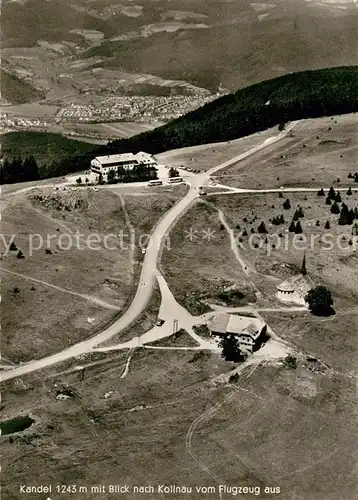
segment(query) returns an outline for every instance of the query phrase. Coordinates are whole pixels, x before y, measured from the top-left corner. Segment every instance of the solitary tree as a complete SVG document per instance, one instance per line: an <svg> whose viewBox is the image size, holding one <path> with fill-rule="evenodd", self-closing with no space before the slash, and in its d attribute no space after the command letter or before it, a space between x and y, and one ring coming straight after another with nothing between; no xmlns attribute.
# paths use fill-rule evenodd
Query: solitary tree
<svg viewBox="0 0 358 500"><path fill-rule="evenodd" d="M322 188L317 192L317 196L325 196L325 194L323 188Z"/></svg>
<svg viewBox="0 0 358 500"><path fill-rule="evenodd" d="M265 234L269 233L268 232L265 226L265 224L263 220L258 227L258 233Z"/></svg>
<svg viewBox="0 0 358 500"><path fill-rule="evenodd" d="M333 301L331 292L324 286L320 285L310 290L306 296L305 299L309 306L309 308L314 315L321 316L328 316L334 313L332 306L333 306Z"/></svg>
<svg viewBox="0 0 358 500"><path fill-rule="evenodd" d="M289 199L285 199L287 200L283 203L283 208L287 210L291 208L290 200Z"/></svg>
<svg viewBox="0 0 358 500"><path fill-rule="evenodd" d="M324 227L326 228L324 229L328 229L326 230L330 229L330 222L327 220Z"/></svg>
<svg viewBox="0 0 358 500"><path fill-rule="evenodd" d="M295 233L297 234L301 234L303 231L300 221L298 221L295 227Z"/></svg>
<svg viewBox="0 0 358 500"><path fill-rule="evenodd" d="M305 275L307 274L306 263L306 256L304 255L301 267L301 272L304 276Z"/></svg>
<svg viewBox="0 0 358 500"><path fill-rule="evenodd" d="M283 366L288 369L293 370L295 370L297 367L297 358L291 355L287 355L283 362Z"/></svg>

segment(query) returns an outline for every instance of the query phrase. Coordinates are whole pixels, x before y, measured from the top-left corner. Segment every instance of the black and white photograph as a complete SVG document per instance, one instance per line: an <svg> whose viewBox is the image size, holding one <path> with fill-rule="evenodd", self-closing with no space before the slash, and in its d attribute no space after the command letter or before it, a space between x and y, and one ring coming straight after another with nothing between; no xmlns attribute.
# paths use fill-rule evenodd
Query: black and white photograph
<svg viewBox="0 0 358 500"><path fill-rule="evenodd" d="M358 493L357 423L358 326L358 0L10 0L0 0L0 446L0 498L8 500L356 500Z"/></svg>

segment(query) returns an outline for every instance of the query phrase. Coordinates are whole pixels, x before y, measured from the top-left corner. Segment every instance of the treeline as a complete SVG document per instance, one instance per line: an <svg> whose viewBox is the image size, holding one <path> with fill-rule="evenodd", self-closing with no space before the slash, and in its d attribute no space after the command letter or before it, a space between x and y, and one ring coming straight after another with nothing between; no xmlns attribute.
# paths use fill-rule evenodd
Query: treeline
<svg viewBox="0 0 358 500"><path fill-rule="evenodd" d="M33 86L24 80L19 78L16 76L7 72L0 68L0 78L1 84L2 98L12 104L20 104L34 101L46 98L45 97L45 92L37 89Z"/></svg>
<svg viewBox="0 0 358 500"><path fill-rule="evenodd" d="M38 165L34 157L30 156L23 159L19 156L10 160L6 158L1 159L0 164L0 184L9 184L23 182L34 181L40 179L40 174Z"/></svg>
<svg viewBox="0 0 358 500"><path fill-rule="evenodd" d="M282 128L286 122L300 119L343 114L358 111L358 66L308 71L286 75L245 88L207 104L200 108L163 126L127 139L110 142L105 150L106 154L114 152L145 151L153 154L172 149L207 143L233 140L278 125Z"/></svg>
<svg viewBox="0 0 358 500"><path fill-rule="evenodd" d="M156 154L171 149L208 143L233 140L277 125L283 130L285 122L302 119L343 114L358 111L358 66L349 66L294 73L253 85L218 99L165 125L130 138L110 142L105 146L95 146L86 150L82 149L79 154L70 154L63 158L63 149L59 150L58 160L47 164L43 177L56 177L88 168L90 161L94 156L118 153L145 151L152 154Z"/></svg>
<svg viewBox="0 0 358 500"><path fill-rule="evenodd" d="M126 169L120 166L116 171L109 171L108 176L108 183L120 183L137 182L141 182L153 180L157 179L157 170L154 166L136 165L131 169Z"/></svg>

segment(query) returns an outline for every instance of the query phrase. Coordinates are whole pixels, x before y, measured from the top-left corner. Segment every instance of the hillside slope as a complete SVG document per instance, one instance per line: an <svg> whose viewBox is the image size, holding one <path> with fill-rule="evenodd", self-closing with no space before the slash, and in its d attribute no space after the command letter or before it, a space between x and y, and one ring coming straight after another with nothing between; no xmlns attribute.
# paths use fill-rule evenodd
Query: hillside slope
<svg viewBox="0 0 358 500"><path fill-rule="evenodd" d="M88 168L90 160L94 155L144 150L154 154L173 149L202 144L226 141L246 136L288 121L355 112L358 111L358 66L354 66L302 72L283 76L242 89L233 94L227 95L204 106L163 126L130 138L114 141L105 146L96 146L69 140L55 134L21 133L14 133L3 136L3 154L8 157L20 154L33 154L41 165L46 155L47 166L41 170L42 177L50 177L62 175L82 169Z"/></svg>
<svg viewBox="0 0 358 500"><path fill-rule="evenodd" d="M36 160L39 166L42 178L51 177L55 167L56 163L62 160L77 156L79 157L93 151L95 145L67 138L59 134L42 132L9 132L1 136L1 146L3 155L8 158L13 158L20 156L23 158L33 156Z"/></svg>
<svg viewBox="0 0 358 500"><path fill-rule="evenodd" d="M306 11L297 13L281 12L276 16L258 21L246 21L233 24L215 25L199 30L182 29L174 32L161 32L150 37L118 42L106 41L100 46L87 50L87 56L103 55L111 58L100 65L116 68L120 67L133 72L149 73L165 78L185 80L197 85L216 90L221 82L227 88L233 90L291 72L354 64L358 63L356 43L358 16L345 14L339 17L327 15L314 15Z"/></svg>
<svg viewBox="0 0 358 500"><path fill-rule="evenodd" d="M0 68L1 100L6 102L8 104L21 104L26 102L30 102L45 98L45 93L37 89L27 82L7 72Z"/></svg>

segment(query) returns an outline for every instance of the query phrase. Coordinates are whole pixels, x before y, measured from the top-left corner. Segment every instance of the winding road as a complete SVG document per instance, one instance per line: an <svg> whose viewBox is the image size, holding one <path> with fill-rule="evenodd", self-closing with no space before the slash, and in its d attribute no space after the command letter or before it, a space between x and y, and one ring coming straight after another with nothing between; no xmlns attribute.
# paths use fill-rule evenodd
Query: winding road
<svg viewBox="0 0 358 500"><path fill-rule="evenodd" d="M145 309L152 294L156 279L157 271L157 262L163 240L170 229L188 209L199 196L199 186L204 185L212 174L222 169L230 166L283 139L295 126L297 122L291 122L286 129L278 134L267 139L260 144L241 154L204 172L190 177L190 188L186 195L167 212L159 221L153 230L144 260L137 290L132 303L124 314L110 326L91 338L76 344L57 353L38 360L34 360L16 367L1 374L1 381L9 380L50 366L89 352L97 345L108 340L129 326ZM30 190L27 188L21 191ZM237 190L241 192L247 190Z"/></svg>

